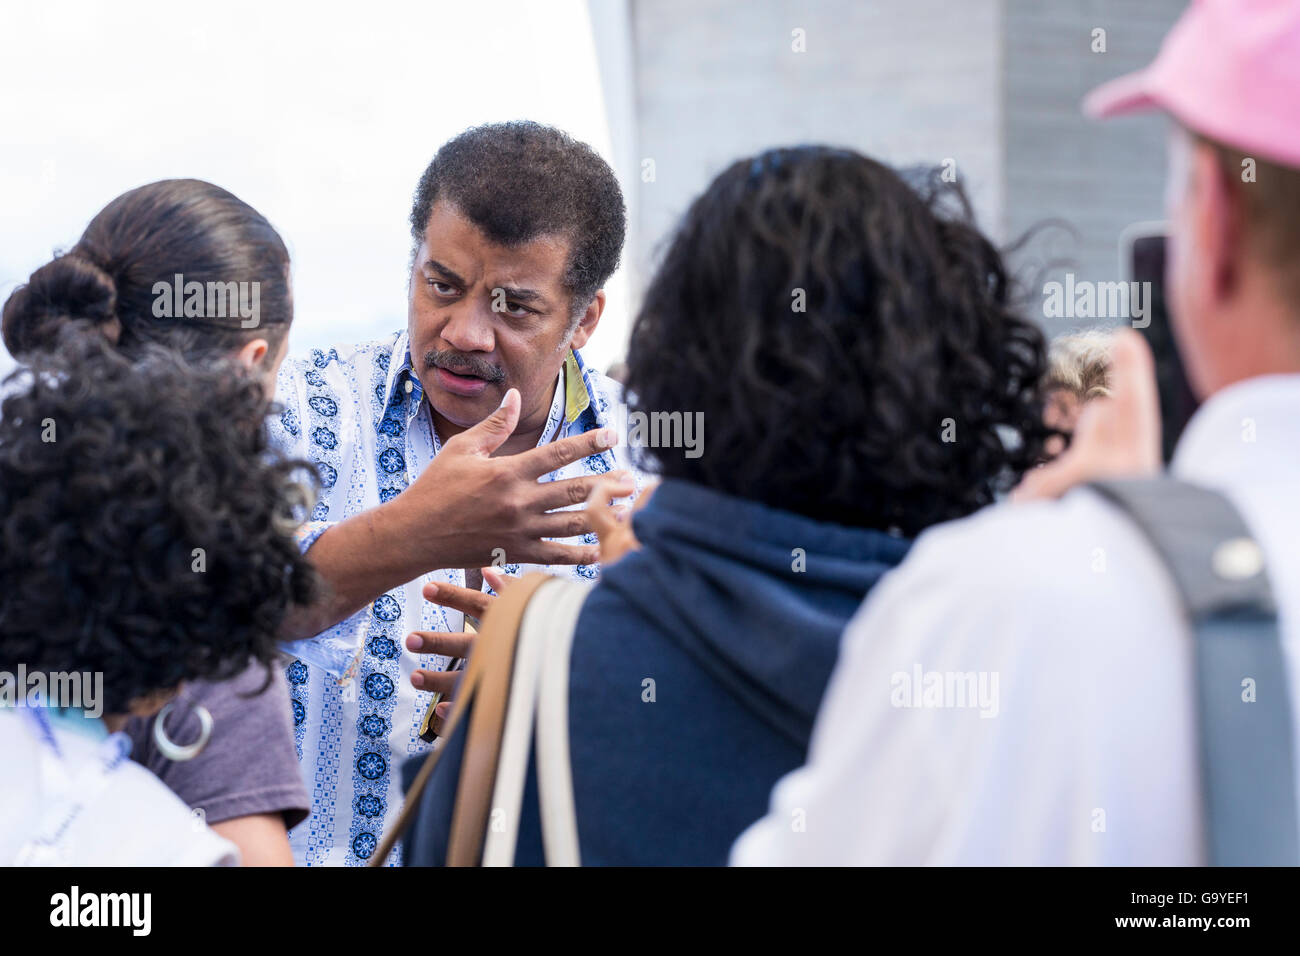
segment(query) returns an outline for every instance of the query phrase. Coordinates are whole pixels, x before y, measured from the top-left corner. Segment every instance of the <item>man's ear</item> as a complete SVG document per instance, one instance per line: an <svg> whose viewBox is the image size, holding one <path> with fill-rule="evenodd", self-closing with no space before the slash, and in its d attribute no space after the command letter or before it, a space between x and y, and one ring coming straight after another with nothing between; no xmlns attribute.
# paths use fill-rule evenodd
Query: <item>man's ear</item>
<svg viewBox="0 0 1300 956"><path fill-rule="evenodd" d="M269 352L269 342L263 338L255 338L246 343L236 352L236 359L250 369L259 368Z"/></svg>
<svg viewBox="0 0 1300 956"><path fill-rule="evenodd" d="M586 344L597 327L606 303L606 294L603 289L597 291L578 323L571 337L569 344L571 348L580 349Z"/></svg>
<svg viewBox="0 0 1300 956"><path fill-rule="evenodd" d="M1245 196L1228 177L1214 148L1207 143L1199 143L1195 151L1193 171L1195 186L1196 231L1208 273L1206 278L1210 291L1217 300L1230 296L1240 281L1240 262L1247 251L1241 247L1244 238Z"/></svg>

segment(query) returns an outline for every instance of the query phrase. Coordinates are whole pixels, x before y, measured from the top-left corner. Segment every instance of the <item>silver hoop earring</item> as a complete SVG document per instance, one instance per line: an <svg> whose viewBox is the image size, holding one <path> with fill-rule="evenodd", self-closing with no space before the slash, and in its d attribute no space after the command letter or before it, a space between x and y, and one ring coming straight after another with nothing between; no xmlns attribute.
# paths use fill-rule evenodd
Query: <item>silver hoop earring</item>
<svg viewBox="0 0 1300 956"><path fill-rule="evenodd" d="M187 745L180 745L171 740L166 734L164 724L176 701L174 700L167 703L157 715L154 722L153 731L154 740L161 754L167 759L174 762L184 762L194 759L205 747L210 739L214 723L211 713L201 705L194 705L193 710L200 723L200 736L194 743Z"/></svg>

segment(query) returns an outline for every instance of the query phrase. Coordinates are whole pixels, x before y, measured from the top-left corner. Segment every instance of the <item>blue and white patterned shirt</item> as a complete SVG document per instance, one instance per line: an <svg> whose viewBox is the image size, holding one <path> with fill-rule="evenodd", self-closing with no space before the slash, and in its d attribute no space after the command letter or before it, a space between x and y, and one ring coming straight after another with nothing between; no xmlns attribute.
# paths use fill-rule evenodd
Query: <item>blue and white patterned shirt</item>
<svg viewBox="0 0 1300 956"><path fill-rule="evenodd" d="M298 865L364 865L401 809L400 766L407 758L430 748L418 732L433 695L413 688L408 678L416 668L440 670L450 663L445 657L412 654L403 644L409 631L463 631L462 614L424 601L420 589L431 580L464 586L464 571L457 569L431 572L380 596L369 606L313 638L286 645L293 659L286 669L291 693L297 748L312 808L310 817L290 832L290 843ZM285 361L279 375L276 394L284 413L270 425L272 440L290 456L315 461L321 477L322 494L300 540L305 550L332 524L392 499L422 472L441 449L428 404L411 362L406 332L382 340ZM618 384L586 366L574 352L565 367L577 371L584 389L567 388L579 401L567 400L563 371L540 444L611 424L622 395ZM545 481L633 468L623 446L581 460L541 479ZM540 568L556 574L594 578L599 570L594 566ZM504 565L506 574L527 573L534 566ZM399 846L386 863L396 864ZM595 544L594 534L580 540Z"/></svg>

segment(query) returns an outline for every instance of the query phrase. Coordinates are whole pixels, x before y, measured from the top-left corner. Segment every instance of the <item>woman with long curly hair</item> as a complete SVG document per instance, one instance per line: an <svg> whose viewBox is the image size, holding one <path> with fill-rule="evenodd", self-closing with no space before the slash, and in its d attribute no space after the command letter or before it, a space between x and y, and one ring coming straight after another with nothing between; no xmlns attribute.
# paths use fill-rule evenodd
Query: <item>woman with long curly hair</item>
<svg viewBox="0 0 1300 956"><path fill-rule="evenodd" d="M296 481L299 466L270 452L261 423L267 405L262 384L240 364L189 365L175 350L149 343L126 357L92 328L69 326L56 336L57 351L38 351L6 381L0 424L0 664L18 706L0 708L0 751L5 754L6 785L0 793L0 862L7 864L143 865L232 863L240 859L236 846L195 821L190 808L142 767L126 759L132 745L123 731L132 714L149 714L168 703L186 682L229 680L256 662L265 685L278 680L276 631L292 604L312 599L315 578L295 542L296 517L308 495Z"/></svg>
<svg viewBox="0 0 1300 956"><path fill-rule="evenodd" d="M890 168L852 151L814 146L773 150L731 164L690 207L658 268L633 327L628 363L631 438L648 422L700 422L691 440L645 449L662 482L632 522L640 546L611 565L580 607L573 638L567 715L580 860L594 864L724 864L735 836L763 812L773 783L804 760L815 714L836 658L840 634L873 585L904 558L920 531L987 506L1040 457L1044 435L1038 385L1045 368L1045 346L1036 326L1017 311L1002 256L974 226L962 192L933 176L913 187ZM446 858L464 734L450 737L421 804L407 862L426 865ZM515 862L536 864L544 858L535 796L524 801Z"/></svg>
<svg viewBox="0 0 1300 956"><path fill-rule="evenodd" d="M81 336L94 337L128 362L146 355L157 365L157 348L166 348L199 366L216 363L260 388L262 415L243 415L240 426L261 433L293 315L289 255L280 235L260 213L223 188L199 180L181 179L151 183L119 195L93 218L76 244L35 271L9 298L3 309L4 344L19 360L70 347ZM151 770L221 834L239 847L245 864L291 864L287 831L306 817L310 804L297 761L288 688L280 672L268 683L264 665L246 662L246 670L222 680L197 680L182 687L175 705L157 716L137 711L122 728L132 742L131 757ZM203 394L209 380L195 372L193 397L169 396L174 407L157 411L178 417L177 428L215 397ZM71 549L80 531L69 522L49 531L67 537L49 539L48 559L75 568L85 556ZM240 590L221 597L212 610L214 623L228 615L264 613L253 603L240 613ZM135 541L123 536L117 558L123 573L143 562ZM89 614L115 607L112 589L87 595ZM95 386L103 358L95 355L96 366L68 376L82 388ZM6 542L7 556L18 562L36 546L16 536ZM97 494L91 500L111 517L123 507L111 494ZM201 586L213 579L210 572L159 584ZM177 614L198 613L182 592L175 594ZM145 549L166 547L154 530L138 544ZM131 675L119 667L107 676L130 684ZM225 503L212 502L212 519L226 513ZM197 492L208 487L190 468ZM145 623L163 629L165 617Z"/></svg>

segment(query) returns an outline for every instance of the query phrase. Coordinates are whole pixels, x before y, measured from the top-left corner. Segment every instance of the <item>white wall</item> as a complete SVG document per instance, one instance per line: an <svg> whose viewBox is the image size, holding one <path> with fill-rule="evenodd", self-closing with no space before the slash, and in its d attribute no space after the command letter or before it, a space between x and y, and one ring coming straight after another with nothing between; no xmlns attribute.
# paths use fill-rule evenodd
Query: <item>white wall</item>
<svg viewBox="0 0 1300 956"><path fill-rule="evenodd" d="M648 273L664 241L692 199L732 160L774 146L816 142L850 146L893 165L954 161L983 228L999 243L1009 243L1031 227L1057 217L1069 223L1075 234L1048 228L1010 262L1031 292L1064 270L1044 271L1045 265L1061 260L1082 279L1118 280L1118 236L1127 223L1161 217L1164 127L1160 118L1139 116L1100 124L1081 115L1080 101L1091 87L1148 63L1187 0L637 0L633 0L639 155L655 161L656 181L638 184L639 224L633 254L642 273ZM1039 299L1030 309L1055 334L1068 325L1044 320ZM1092 51L1095 28L1106 29L1106 52ZM795 30L802 31L803 53L795 49Z"/></svg>
<svg viewBox="0 0 1300 956"><path fill-rule="evenodd" d="M637 257L645 269L690 201L732 160L770 147L810 143L849 146L895 164L932 163L952 157L986 227L998 231L1002 206L1001 97L1000 81L1001 3L996 0L747 0L634 0L639 155L655 160L656 181L641 184ZM802 31L803 53L795 49L796 30Z"/></svg>

